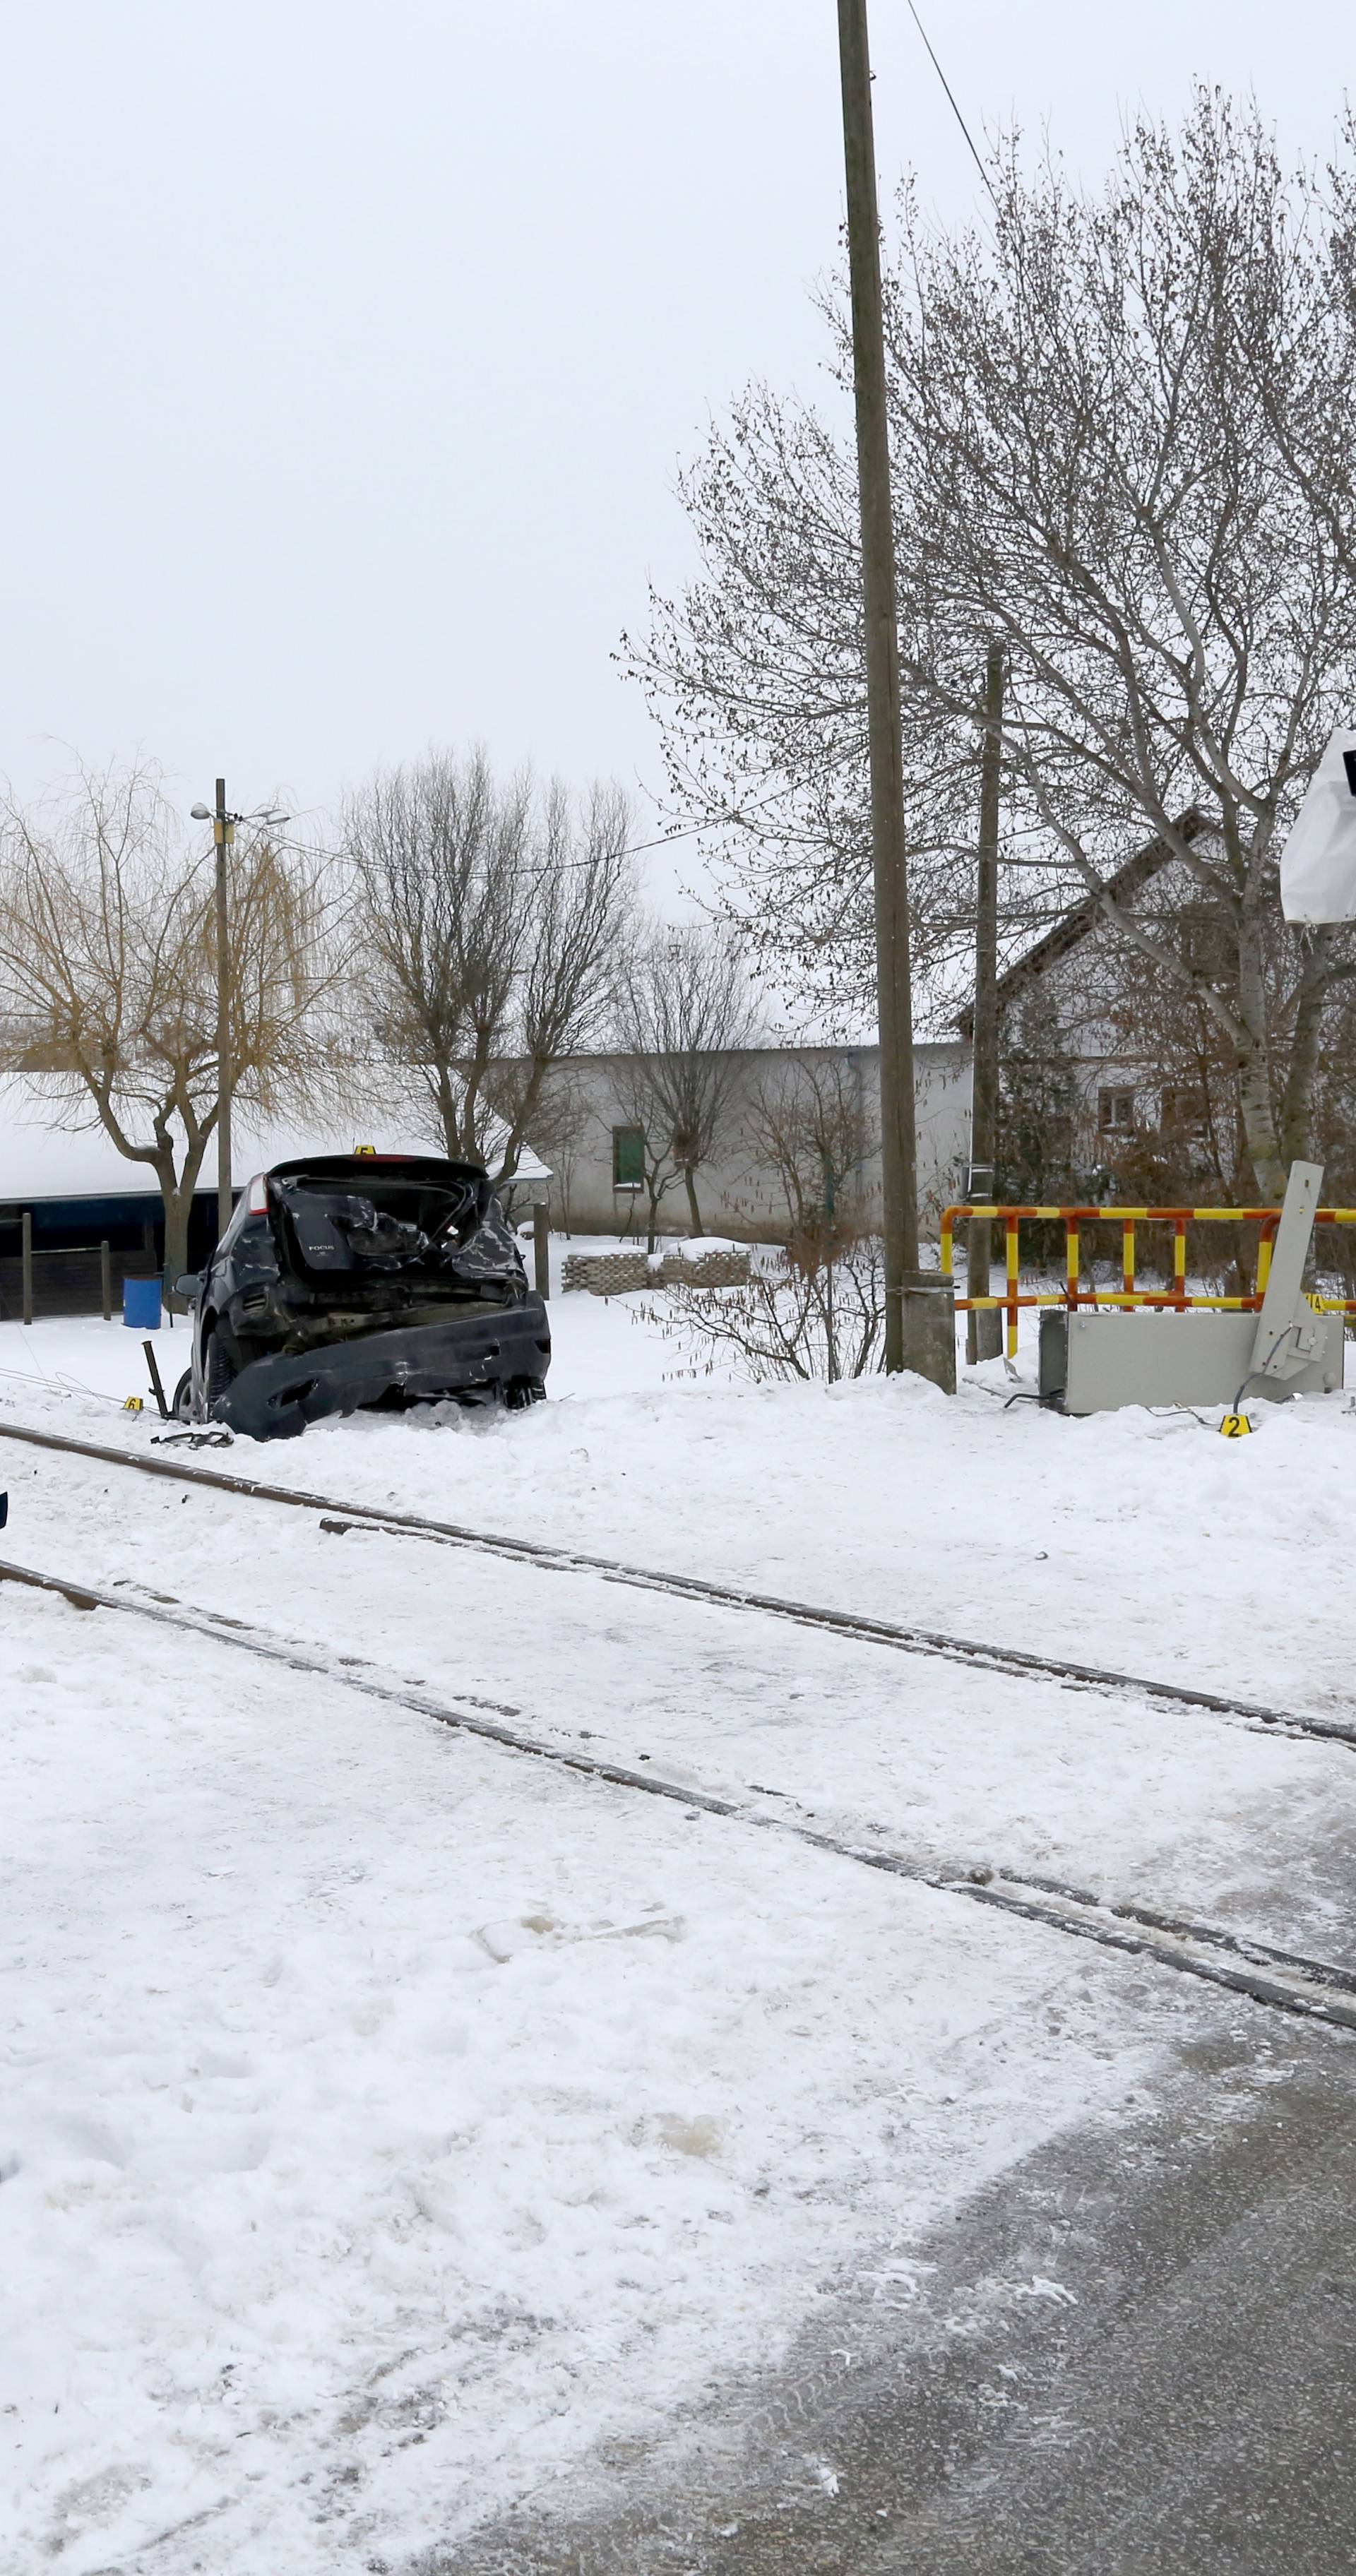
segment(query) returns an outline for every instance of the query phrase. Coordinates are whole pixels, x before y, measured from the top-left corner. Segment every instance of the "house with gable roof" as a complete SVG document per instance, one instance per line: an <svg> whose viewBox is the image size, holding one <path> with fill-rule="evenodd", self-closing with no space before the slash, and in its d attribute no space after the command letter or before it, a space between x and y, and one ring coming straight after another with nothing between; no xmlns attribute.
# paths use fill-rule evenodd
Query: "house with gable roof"
<svg viewBox="0 0 1356 2576"><path fill-rule="evenodd" d="M1169 1033L1151 996L1153 977L1108 914L1103 898L1090 892L1075 903L1000 974L997 987L1001 1079L1010 1128L1027 1101L1029 1117L1051 1123L1051 1161L1078 1175L1077 1195L1096 1195L1100 1177L1135 1145L1148 1154L1159 1146L1178 1163L1196 1164L1209 1179L1215 1130L1227 1126L1232 1141L1233 1102L1212 1079L1210 1056L1219 1049L1213 1028L1195 1056L1183 1048L1180 1010ZM1215 963L1222 926L1217 908L1203 901L1194 875L1167 841L1156 837L1134 852L1107 881L1106 902L1138 918L1207 971ZM1177 826L1188 842L1213 838L1219 828L1198 809L1188 809ZM967 1046L972 1036L973 1010L967 1006L954 1021ZM1213 1158L1232 1170L1232 1155Z"/></svg>

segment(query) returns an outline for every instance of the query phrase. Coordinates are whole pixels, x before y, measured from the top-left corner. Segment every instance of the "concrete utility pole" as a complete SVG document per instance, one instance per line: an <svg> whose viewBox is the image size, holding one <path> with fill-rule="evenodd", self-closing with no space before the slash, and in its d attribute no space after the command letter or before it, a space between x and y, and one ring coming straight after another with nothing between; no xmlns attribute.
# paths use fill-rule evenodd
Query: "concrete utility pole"
<svg viewBox="0 0 1356 2576"><path fill-rule="evenodd" d="M885 1368L928 1365L911 1350L905 1291L918 1267L915 1111L896 592L883 336L879 224L871 99L866 0L838 0L838 9L860 505L879 1022L883 1208L886 1303Z"/></svg>
<svg viewBox="0 0 1356 2576"><path fill-rule="evenodd" d="M217 1158L218 1180L218 1239L225 1234L233 1213L232 1146L231 1121L233 1068L231 1053L230 970L228 892L228 861L236 819L227 809L225 779L215 781L215 810L213 818L216 864L216 936L218 1097Z"/></svg>
<svg viewBox="0 0 1356 2576"><path fill-rule="evenodd" d="M1000 820L1000 778L1005 665L1002 644L992 642L987 657L978 847L975 985L972 1037L972 1111L969 1198L991 1202L995 1186L999 1066L997 990L997 858ZM989 1294L991 1252L990 1221L972 1219L968 1228L967 1293ZM1003 1318L996 1310L967 1315L967 1362L999 1356Z"/></svg>
<svg viewBox="0 0 1356 2576"><path fill-rule="evenodd" d="M215 781L215 806L196 804L190 810L192 820L213 823L215 851L215 890L218 1095L218 1241L226 1231L233 1212L232 1112L235 1070L232 1051L231 1008L232 967L228 894L228 862L238 821L266 826L285 823L291 818L279 809L260 810L240 816L227 808L225 779Z"/></svg>

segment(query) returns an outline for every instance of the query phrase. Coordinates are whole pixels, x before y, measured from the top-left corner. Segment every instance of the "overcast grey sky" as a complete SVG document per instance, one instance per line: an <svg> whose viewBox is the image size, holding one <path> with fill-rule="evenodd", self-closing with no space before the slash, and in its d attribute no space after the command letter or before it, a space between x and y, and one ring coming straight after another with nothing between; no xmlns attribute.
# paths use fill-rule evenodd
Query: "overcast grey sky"
<svg viewBox="0 0 1356 2576"><path fill-rule="evenodd" d="M94 760L143 748L166 762L190 802L222 767L242 801L285 785L301 806L323 806L375 762L478 736L501 758L659 785L660 765L643 707L608 659L622 625L643 619L647 576L680 581L688 559L673 469L749 374L813 391L821 344L806 290L835 257L841 196L835 0L382 0L238 0L209 11L169 0L30 0L8 12L5 55L3 510L0 765L26 793L73 748ZM1290 145L1326 143L1348 57L1335 0L1144 0L1122 9L926 0L923 17L972 122L1043 124L1088 177L1106 163L1127 103L1178 112L1194 72L1255 91ZM882 194L908 161L948 217L969 212L979 183L902 0L872 0Z"/></svg>

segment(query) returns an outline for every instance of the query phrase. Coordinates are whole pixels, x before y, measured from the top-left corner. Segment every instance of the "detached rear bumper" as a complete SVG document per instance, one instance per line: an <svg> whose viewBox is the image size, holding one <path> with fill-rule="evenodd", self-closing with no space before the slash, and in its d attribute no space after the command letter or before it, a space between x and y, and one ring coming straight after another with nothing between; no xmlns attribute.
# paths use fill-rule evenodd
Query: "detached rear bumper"
<svg viewBox="0 0 1356 2576"><path fill-rule="evenodd" d="M212 1408L212 1417L257 1440L299 1435L309 1423L331 1415L346 1415L392 1394L431 1399L503 1385L514 1379L543 1380L550 1363L550 1326L542 1299L532 1296L521 1306L458 1321L375 1333L317 1348L307 1354L260 1359L246 1366Z"/></svg>

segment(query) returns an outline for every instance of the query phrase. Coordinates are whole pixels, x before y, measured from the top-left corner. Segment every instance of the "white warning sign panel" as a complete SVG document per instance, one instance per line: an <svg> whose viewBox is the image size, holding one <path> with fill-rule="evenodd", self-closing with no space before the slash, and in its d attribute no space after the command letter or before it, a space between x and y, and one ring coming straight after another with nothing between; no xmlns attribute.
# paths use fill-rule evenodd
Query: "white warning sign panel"
<svg viewBox="0 0 1356 2576"><path fill-rule="evenodd" d="M1356 730L1338 730L1332 735L1282 851L1280 863L1282 906L1286 920L1298 923L1334 923L1356 920Z"/></svg>

